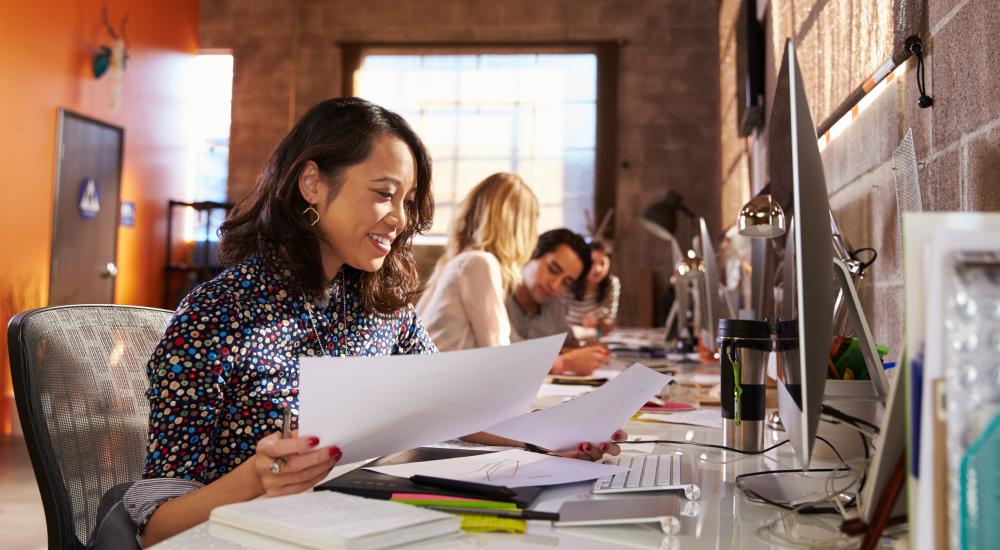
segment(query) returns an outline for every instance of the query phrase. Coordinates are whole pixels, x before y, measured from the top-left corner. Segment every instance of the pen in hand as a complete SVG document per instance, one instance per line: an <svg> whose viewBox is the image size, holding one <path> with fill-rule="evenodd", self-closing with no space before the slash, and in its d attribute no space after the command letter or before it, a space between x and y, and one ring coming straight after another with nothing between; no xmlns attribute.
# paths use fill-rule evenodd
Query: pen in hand
<svg viewBox="0 0 1000 550"><path fill-rule="evenodd" d="M283 418L281 439L288 439L291 434L291 407L286 407L283 411ZM287 461L286 457L279 457L275 459L275 463L280 463L280 467L283 467Z"/></svg>
<svg viewBox="0 0 1000 550"><path fill-rule="evenodd" d="M292 416L290 408L284 408L283 413L282 432L281 439L288 439L291 434L291 416Z"/></svg>

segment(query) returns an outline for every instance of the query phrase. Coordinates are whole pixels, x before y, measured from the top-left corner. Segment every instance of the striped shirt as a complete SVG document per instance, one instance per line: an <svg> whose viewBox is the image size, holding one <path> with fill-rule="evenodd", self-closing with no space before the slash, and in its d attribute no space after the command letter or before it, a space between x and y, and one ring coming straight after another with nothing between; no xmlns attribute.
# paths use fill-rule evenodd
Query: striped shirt
<svg viewBox="0 0 1000 550"><path fill-rule="evenodd" d="M609 284L604 300L598 301L598 288L585 292L583 299L577 300L571 289L567 290L562 298L567 323L571 325L582 325L584 317L589 313L594 312L597 317L613 322L617 317L620 293L620 279L614 275L608 274ZM602 314L600 310L607 310Z"/></svg>

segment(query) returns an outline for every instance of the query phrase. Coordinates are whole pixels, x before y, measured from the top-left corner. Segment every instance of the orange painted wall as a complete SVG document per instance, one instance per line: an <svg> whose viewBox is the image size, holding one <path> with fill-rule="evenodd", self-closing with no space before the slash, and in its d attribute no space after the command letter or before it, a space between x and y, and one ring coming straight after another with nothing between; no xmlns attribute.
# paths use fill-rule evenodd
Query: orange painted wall
<svg viewBox="0 0 1000 550"><path fill-rule="evenodd" d="M61 107L126 128L121 199L137 203L136 227L119 228L117 303L159 306L161 298L166 200L184 197L187 123L186 94L194 55L198 46L199 1L195 0L148 1L144 0L0 0L0 233L0 292L33 287L36 305L46 304L52 233L57 109ZM92 53L100 44L111 44L101 22L101 4L106 4L115 25L125 13L129 16L126 33L130 47L120 112L110 112L108 78L94 80L90 65ZM1 312L4 337L8 312ZM7 385L0 374L0 388Z"/></svg>
<svg viewBox="0 0 1000 550"><path fill-rule="evenodd" d="M183 197L186 159L186 93L193 56L197 51L199 5L197 0L154 2L138 0L46 0L24 1L1 0L0 15L0 164L5 169L0 179L0 283L30 277L39 286L46 300L51 242L57 109L63 107L125 128L122 198L137 203L137 222L134 228L120 228L116 303L160 305L166 199ZM128 13L127 35L130 46L128 64L124 75L122 109L117 113L110 112L108 78L93 79L89 62L96 46L111 43L101 24L101 5L106 2L113 23Z"/></svg>

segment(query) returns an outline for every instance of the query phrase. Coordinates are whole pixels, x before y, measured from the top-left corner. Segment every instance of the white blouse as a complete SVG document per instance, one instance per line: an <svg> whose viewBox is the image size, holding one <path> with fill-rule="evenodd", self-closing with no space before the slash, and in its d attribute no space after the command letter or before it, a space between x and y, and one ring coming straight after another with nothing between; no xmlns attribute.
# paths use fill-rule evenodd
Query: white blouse
<svg viewBox="0 0 1000 550"><path fill-rule="evenodd" d="M494 254L482 251L464 251L436 268L416 306L417 313L439 350L446 351L499 346L510 344L511 327L505 305L500 266Z"/></svg>

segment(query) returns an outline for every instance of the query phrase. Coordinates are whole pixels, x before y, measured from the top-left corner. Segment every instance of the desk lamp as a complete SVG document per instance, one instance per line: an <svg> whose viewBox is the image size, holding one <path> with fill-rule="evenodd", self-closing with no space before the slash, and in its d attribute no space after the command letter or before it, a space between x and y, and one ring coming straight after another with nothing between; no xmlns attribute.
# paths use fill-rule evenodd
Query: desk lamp
<svg viewBox="0 0 1000 550"><path fill-rule="evenodd" d="M763 238L767 239L779 237L785 233L785 217L784 212L780 205L774 201L772 196L768 194L755 197L745 204L740 211L738 219L738 234L753 238Z"/></svg>
<svg viewBox="0 0 1000 550"><path fill-rule="evenodd" d="M768 193L754 197L740 209L738 220L738 234L751 238L751 309L749 315L752 319L757 315L767 318L770 314L768 288L773 285L773 276L770 270L770 245L767 241L784 235L786 231L786 220L783 209L773 196Z"/></svg>
<svg viewBox="0 0 1000 550"><path fill-rule="evenodd" d="M693 255L686 259L674 234L678 224L678 213L685 213L693 223L694 213L684 205L682 196L671 189L663 199L651 205L645 209L639 221L647 231L670 244L673 260L677 261L673 270L679 275L674 283L675 299L668 314L665 329L665 336L670 334L673 324L677 322L677 336L684 341L690 340L691 333L686 321L689 298L687 290L688 284L687 278L701 273L701 262Z"/></svg>
<svg viewBox="0 0 1000 550"><path fill-rule="evenodd" d="M692 222L696 219L694 213L684 204L682 195L670 189L662 200L651 205L644 210L641 220L644 226L654 234L658 234L660 229L664 230L672 234L676 232L678 221L678 213L685 213Z"/></svg>
<svg viewBox="0 0 1000 550"><path fill-rule="evenodd" d="M687 256L677 263L675 267L675 271L679 277L685 280L691 280L704 274L704 263L702 259L698 257L694 250L689 250Z"/></svg>

